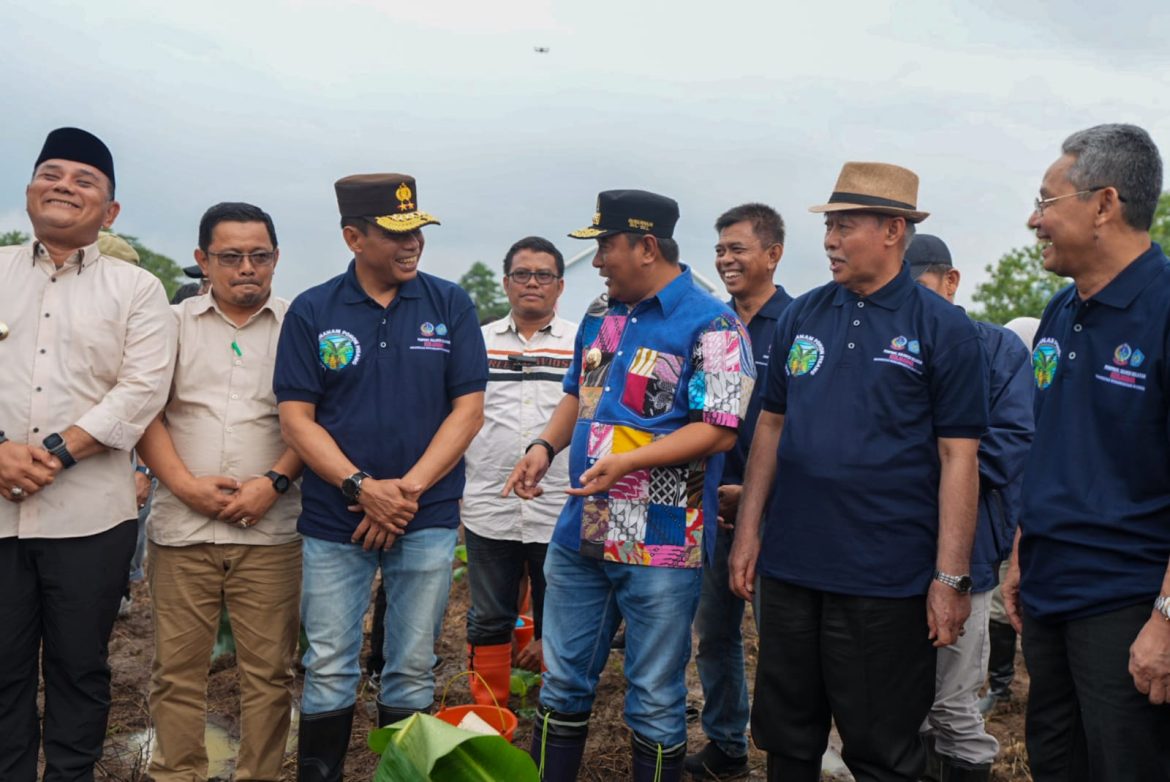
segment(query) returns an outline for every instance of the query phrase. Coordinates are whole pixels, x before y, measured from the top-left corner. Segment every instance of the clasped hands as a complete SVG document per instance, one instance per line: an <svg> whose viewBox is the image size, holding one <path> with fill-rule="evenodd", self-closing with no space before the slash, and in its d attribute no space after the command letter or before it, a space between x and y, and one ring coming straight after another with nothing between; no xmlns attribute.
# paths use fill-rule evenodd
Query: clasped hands
<svg viewBox="0 0 1170 782"><path fill-rule="evenodd" d="M63 467L62 462L44 449L34 445L6 441L0 444L0 495L9 502L19 503L51 484Z"/></svg>
<svg viewBox="0 0 1170 782"><path fill-rule="evenodd" d="M381 479L366 478L362 482L357 503L347 508L352 512L365 514L351 537L353 543L361 542L364 550L380 549L387 550L391 548L398 537L405 533L406 527L418 511L418 501L423 489L421 485L401 479Z"/></svg>

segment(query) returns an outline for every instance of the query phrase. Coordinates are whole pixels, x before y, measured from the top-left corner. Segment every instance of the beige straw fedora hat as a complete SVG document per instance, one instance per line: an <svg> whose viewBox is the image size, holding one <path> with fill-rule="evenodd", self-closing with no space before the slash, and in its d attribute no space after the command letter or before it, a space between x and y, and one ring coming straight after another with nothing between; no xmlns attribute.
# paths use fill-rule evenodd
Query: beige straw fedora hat
<svg viewBox="0 0 1170 782"><path fill-rule="evenodd" d="M875 162L846 162L842 169L828 203L810 207L809 211L816 213L856 210L901 216L913 224L928 218L929 213L917 210L918 175L908 169L890 164Z"/></svg>

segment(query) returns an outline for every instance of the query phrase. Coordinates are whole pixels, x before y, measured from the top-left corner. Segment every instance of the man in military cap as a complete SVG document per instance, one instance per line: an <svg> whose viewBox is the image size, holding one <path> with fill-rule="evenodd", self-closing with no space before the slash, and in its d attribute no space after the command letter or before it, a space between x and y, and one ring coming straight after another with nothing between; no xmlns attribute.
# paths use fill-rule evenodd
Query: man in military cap
<svg viewBox="0 0 1170 782"><path fill-rule="evenodd" d="M343 238L354 257L346 272L298 296L286 315L279 343L274 382L285 440L306 463L298 528L303 537L302 618L309 641L299 737L299 766L302 780L340 780L351 728L360 667L362 624L375 571L380 570L387 601L383 668L377 720L381 726L432 708L435 629L446 608L464 482L463 453L482 424L487 371L486 352L473 303L461 287L418 270L424 243L421 227L439 222L420 208L416 179L403 173L347 176L336 183Z"/></svg>
<svg viewBox="0 0 1170 782"><path fill-rule="evenodd" d="M855 776L868 780L918 780L926 761L918 734L934 698L936 647L954 643L970 610L970 554L976 519L979 438L987 427L987 379L978 336L965 313L913 281L903 256L916 224L928 216L917 208L918 177L907 169L884 163L846 163L828 203L810 210L825 214L825 248L833 281L794 300L778 323L772 348L787 358L771 362L749 460L730 561L732 591L749 600L754 594L757 571L761 576L759 662L751 721L754 741L768 753L768 779L817 781L832 718L843 740L843 757ZM766 508L767 518L761 550L759 529Z"/></svg>
<svg viewBox="0 0 1170 782"><path fill-rule="evenodd" d="M0 455L0 623L6 637L0 645L0 780L34 780L41 728L37 705L38 670L44 675L44 778L92 780L94 764L101 756L110 699L107 642L117 614L137 536L135 489L130 451L165 401L173 362L175 335L162 284L149 272L101 253L99 229L111 226L119 212L112 155L104 143L83 129L61 128L50 133L37 160L25 196L35 239L27 246L0 248Z"/></svg>
<svg viewBox="0 0 1170 782"><path fill-rule="evenodd" d="M722 458L709 458L732 447L749 403L755 373L747 331L728 307L697 287L671 236L679 214L674 200L638 189L601 192L592 225L569 235L599 242L593 264L606 281L608 306L591 307L578 330L572 363L564 379L565 395L543 433L531 443L503 490L534 497L555 453L569 446L570 496L559 517L546 557L545 674L532 750L545 780L575 780L582 758L595 689L619 621L625 620L626 721L632 730L633 778L639 781L681 779L686 748L685 675L704 559L713 553Z"/></svg>
<svg viewBox="0 0 1170 782"><path fill-rule="evenodd" d="M1010 555L1017 518L1023 470L1033 435L1031 363L1028 350L1017 335L1003 327L974 320L989 373L989 426L979 445L979 492L978 521L970 566L972 609L959 641L938 650L935 696L926 728L929 761L925 779L959 782L984 782L990 779L991 767L1000 747L996 739L986 731L978 705L978 694L987 673L988 649L994 639L989 633L989 612L992 591L998 581L1000 563ZM918 234L904 256L913 279L953 304L961 276L944 241L934 235Z"/></svg>

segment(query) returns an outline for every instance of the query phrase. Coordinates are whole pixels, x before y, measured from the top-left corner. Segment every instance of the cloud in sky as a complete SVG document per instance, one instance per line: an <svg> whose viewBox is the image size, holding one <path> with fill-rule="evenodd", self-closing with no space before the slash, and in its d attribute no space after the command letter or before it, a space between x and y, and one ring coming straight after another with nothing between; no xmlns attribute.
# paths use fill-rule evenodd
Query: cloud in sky
<svg viewBox="0 0 1170 782"><path fill-rule="evenodd" d="M99 6L45 0L6 12L6 45L0 56L9 108L0 131L0 230L18 226L29 169L46 131L61 124L81 124L107 139L116 153L123 213L117 227L183 263L191 256L199 214L217 200L250 200L272 212L284 249L276 289L289 297L345 267L331 183L349 172L404 170L419 177L420 202L444 222L429 231L424 267L454 279L478 259L495 266L514 238L533 233L549 236L570 256L586 246L563 235L590 219L597 190L637 186L675 196L683 211L677 234L685 259L710 276L714 217L733 204L760 199L782 210L790 235L779 279L795 293L827 280L819 220L806 206L825 200L845 159L884 160L908 166L921 175L920 204L933 214L922 229L945 237L966 274L961 299L1000 253L1030 241L1023 224L1040 178L1067 133L1098 122L1129 121L1148 127L1157 142L1170 145L1170 94L1161 31L1170 20L1170 5L1148 0L1080 11L1060 2L855 2L803 4L648 2L520 0L496 4L459 0L406 4L370 0L173 4L109 0Z"/></svg>

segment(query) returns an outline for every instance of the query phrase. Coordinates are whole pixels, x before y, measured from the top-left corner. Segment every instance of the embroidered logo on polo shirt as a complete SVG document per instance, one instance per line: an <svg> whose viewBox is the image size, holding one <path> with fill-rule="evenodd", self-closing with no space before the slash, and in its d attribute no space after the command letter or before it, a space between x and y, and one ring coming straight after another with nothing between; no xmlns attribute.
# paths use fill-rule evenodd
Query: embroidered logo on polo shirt
<svg viewBox="0 0 1170 782"><path fill-rule="evenodd" d="M321 362L329 370L340 370L352 364L360 362L361 352L360 343L354 335L347 331L339 329L330 329L319 334L319 354Z"/></svg>
<svg viewBox="0 0 1170 782"><path fill-rule="evenodd" d="M786 363L786 369L789 375L793 377L816 374L823 362L825 354L824 344L814 336L799 333L794 339L789 351Z"/></svg>
<svg viewBox="0 0 1170 782"><path fill-rule="evenodd" d="M1046 389L1052 384L1059 365L1061 353L1059 343L1055 338L1045 337L1038 342L1032 354L1033 370L1036 387L1041 390Z"/></svg>
<svg viewBox="0 0 1170 782"><path fill-rule="evenodd" d="M410 346L410 350L424 350L445 352L449 353L451 341L445 338L448 333L448 328L444 323L434 324L428 321L424 321L419 328L420 337L415 339L419 344Z"/></svg>
<svg viewBox="0 0 1170 782"><path fill-rule="evenodd" d="M917 374L923 374L923 360L916 357L920 350L920 345L917 339L912 339L900 334L891 340L888 348L883 349L882 354L873 358L875 362L887 363L902 367Z"/></svg>
<svg viewBox="0 0 1170 782"><path fill-rule="evenodd" d="M1135 370L1145 362L1145 354L1139 349L1133 348L1127 343L1123 343L1115 348L1112 359L1112 364L1105 364L1102 370L1102 374L1096 374L1095 379L1110 384L1141 391L1145 391L1146 374Z"/></svg>

